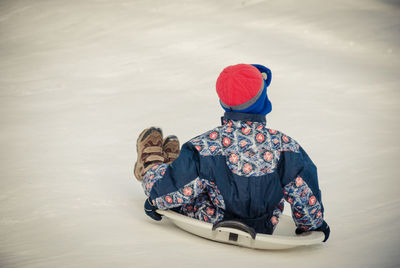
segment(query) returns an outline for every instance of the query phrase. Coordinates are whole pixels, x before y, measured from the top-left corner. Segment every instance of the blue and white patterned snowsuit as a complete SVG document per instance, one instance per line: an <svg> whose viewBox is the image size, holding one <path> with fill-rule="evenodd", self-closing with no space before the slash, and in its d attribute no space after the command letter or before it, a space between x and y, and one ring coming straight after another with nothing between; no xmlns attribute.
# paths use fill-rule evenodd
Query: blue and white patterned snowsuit
<svg viewBox="0 0 400 268"><path fill-rule="evenodd" d="M259 233L272 234L283 208L284 199L290 203L294 220L297 226L304 230L316 230L323 222L323 208L318 182L316 167L299 144L288 136L280 132L266 127L265 116L232 112L226 112L222 120L222 125L191 140L183 145L179 157L170 165L164 164L156 165L145 174L142 183L145 193L158 209L169 209L173 208L183 214L204 221L214 223L223 220L239 220L254 228Z"/></svg>

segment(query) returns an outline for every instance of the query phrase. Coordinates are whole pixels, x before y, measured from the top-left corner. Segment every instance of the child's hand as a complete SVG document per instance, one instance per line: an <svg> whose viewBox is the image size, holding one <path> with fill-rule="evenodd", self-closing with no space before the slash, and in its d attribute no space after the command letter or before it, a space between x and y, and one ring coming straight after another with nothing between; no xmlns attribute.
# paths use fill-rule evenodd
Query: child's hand
<svg viewBox="0 0 400 268"><path fill-rule="evenodd" d="M330 228L328 224L324 221L323 220L323 224L318 228L314 230L309 230L312 231L320 231L324 233L325 235L325 239L322 241L325 242L328 240L330 233ZM306 232L306 231L300 228L297 228L295 232L297 233L295 234L300 234Z"/></svg>
<svg viewBox="0 0 400 268"><path fill-rule="evenodd" d="M147 198L144 204L144 209L146 214L153 219L157 221L160 221L162 218L162 216L156 212L157 208L158 207L155 207L150 199L151 198Z"/></svg>

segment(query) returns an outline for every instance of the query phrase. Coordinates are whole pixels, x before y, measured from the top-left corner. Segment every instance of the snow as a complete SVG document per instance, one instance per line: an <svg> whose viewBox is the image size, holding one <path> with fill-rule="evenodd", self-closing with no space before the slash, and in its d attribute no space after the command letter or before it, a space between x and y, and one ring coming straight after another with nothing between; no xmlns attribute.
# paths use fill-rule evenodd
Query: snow
<svg viewBox="0 0 400 268"><path fill-rule="evenodd" d="M0 267L269 267L398 267L400 263L400 204L398 171L400 146L398 142L400 105L400 4L395 0L315 1L208 0L144 1L113 0L55 1L4 0L0 4ZM179 230L166 220L154 222L143 214L144 193L132 173L136 155L136 138L143 128L153 125L162 126L165 134L176 134L183 142L218 125L221 113L214 87L217 76L225 66L242 62L263 64L272 68L273 78L269 93L274 109L268 117L268 125L293 137L304 147L318 167L326 218L332 230L330 241L322 245L277 252L253 250L210 242Z"/></svg>

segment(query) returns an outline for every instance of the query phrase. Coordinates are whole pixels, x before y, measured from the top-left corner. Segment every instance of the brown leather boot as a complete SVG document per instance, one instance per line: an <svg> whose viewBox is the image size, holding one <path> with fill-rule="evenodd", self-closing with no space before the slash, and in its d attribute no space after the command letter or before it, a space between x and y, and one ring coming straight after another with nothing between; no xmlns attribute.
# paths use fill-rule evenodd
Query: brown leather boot
<svg viewBox="0 0 400 268"><path fill-rule="evenodd" d="M163 136L161 128L151 127L144 130L139 136L137 143L137 161L135 165L134 172L135 176L137 180L142 181L144 174L151 168L155 165L163 163L165 161L163 151Z"/></svg>
<svg viewBox="0 0 400 268"><path fill-rule="evenodd" d="M173 135L170 135L165 138L163 142L163 149L165 161L164 163L170 164L171 163L177 158L178 158L180 151L180 146L179 141L177 137Z"/></svg>

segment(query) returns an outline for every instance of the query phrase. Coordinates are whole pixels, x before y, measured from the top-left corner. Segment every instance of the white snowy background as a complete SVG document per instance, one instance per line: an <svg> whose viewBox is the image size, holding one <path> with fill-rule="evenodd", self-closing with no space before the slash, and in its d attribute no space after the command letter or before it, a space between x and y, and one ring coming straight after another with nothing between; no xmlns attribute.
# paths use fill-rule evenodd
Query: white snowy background
<svg viewBox="0 0 400 268"><path fill-rule="evenodd" d="M336 0L332 1L258 0L189 1L83 0L0 0L0 267L383 267L400 267L400 185L399 168L400 92L400 2L395 0ZM143 128L153 125L162 126L165 134L177 134L182 142L218 125L222 113L215 91L215 82L220 71L229 64L243 63L262 63L272 69L273 77L269 93L274 109L268 117L268 125L293 137L303 146L318 167L327 221L331 227L331 238L326 244L283 251L259 251L211 242L179 230L166 220L156 222L145 216L142 208L145 195L132 173L136 155L136 138Z"/></svg>

